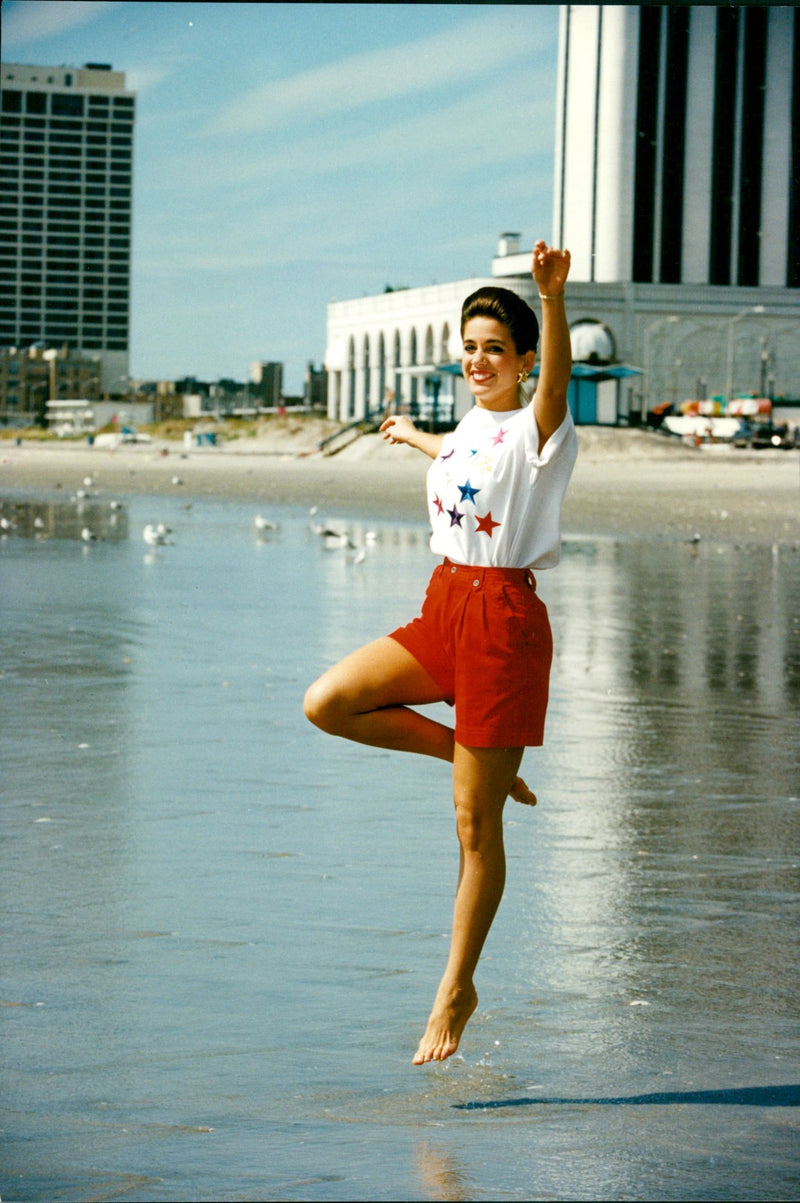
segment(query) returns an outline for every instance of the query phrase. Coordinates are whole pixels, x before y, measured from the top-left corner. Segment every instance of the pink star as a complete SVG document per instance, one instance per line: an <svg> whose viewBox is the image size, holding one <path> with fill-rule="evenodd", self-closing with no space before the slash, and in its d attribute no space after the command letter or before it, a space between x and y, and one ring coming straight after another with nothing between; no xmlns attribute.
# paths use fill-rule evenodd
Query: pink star
<svg viewBox="0 0 800 1203"><path fill-rule="evenodd" d="M492 440L493 445L497 445L503 442L507 431L502 426Z"/></svg>

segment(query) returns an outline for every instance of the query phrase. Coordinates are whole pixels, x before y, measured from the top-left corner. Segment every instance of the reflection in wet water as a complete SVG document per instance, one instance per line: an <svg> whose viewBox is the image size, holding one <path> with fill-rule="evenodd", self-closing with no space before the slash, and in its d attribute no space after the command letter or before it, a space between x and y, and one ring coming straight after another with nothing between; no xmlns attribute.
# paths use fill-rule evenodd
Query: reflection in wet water
<svg viewBox="0 0 800 1203"><path fill-rule="evenodd" d="M258 537L248 507L130 501L129 536L99 540L88 555L69 538L0 540L4 653L0 680L3 870L4 1157L8 1198L198 1198L797 1198L797 1081L798 716L800 555L784 548L570 541L558 571L540 576L557 647L546 748L526 753L526 770L541 799L534 813L507 806L508 888L479 973L480 1004L460 1055L443 1067L413 1072L409 1064L447 946L456 862L447 767L324 739L299 717L303 687L325 664L416 613L432 563L420 527L351 526L353 549L325 547L299 512L278 512L279 530ZM154 551L140 537L146 523L167 521L174 545Z"/></svg>
<svg viewBox="0 0 800 1203"><path fill-rule="evenodd" d="M86 543L101 540L120 540L128 537L128 518L126 505L114 500L108 501L87 496L84 489L81 495L62 501L23 501L0 498L0 538L14 536L39 540L56 539L79 539Z"/></svg>

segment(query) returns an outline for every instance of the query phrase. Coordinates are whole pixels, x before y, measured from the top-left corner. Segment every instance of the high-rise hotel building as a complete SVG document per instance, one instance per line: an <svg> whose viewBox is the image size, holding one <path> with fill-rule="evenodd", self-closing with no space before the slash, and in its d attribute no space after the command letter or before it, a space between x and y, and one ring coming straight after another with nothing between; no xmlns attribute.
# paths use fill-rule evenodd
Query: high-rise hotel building
<svg viewBox="0 0 800 1203"><path fill-rule="evenodd" d="M71 349L99 359L102 392L124 392L129 369L129 335L132 175L135 94L125 88L125 75L104 64L88 64L79 68L2 64L0 109L0 346L22 348L38 343Z"/></svg>
<svg viewBox="0 0 800 1203"><path fill-rule="evenodd" d="M790 6L749 5L691 6L562 5L561 18L553 234L557 244L574 247L572 280L756 288L798 288L800 280L800 9Z"/></svg>

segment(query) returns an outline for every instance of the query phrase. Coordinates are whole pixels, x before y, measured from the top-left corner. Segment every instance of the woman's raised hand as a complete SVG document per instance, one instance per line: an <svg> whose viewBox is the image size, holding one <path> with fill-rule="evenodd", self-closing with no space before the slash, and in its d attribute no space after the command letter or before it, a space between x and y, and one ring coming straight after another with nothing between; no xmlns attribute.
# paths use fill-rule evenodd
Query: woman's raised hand
<svg viewBox="0 0 800 1203"><path fill-rule="evenodd" d="M532 275L540 293L546 296L556 296L562 292L570 269L571 258L569 250L562 250L548 246L544 240L539 240L535 245L533 250Z"/></svg>

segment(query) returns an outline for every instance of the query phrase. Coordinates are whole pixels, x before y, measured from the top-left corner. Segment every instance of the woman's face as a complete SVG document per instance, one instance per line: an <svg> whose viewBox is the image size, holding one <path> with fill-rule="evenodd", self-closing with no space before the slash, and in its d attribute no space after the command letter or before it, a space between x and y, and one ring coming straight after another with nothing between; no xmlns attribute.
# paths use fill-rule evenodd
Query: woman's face
<svg viewBox="0 0 800 1203"><path fill-rule="evenodd" d="M518 387L520 370L530 371L534 361L534 353L518 354L509 330L504 324L491 317L477 316L466 321L462 337L462 371L478 406L498 411L517 408L519 404Z"/></svg>

